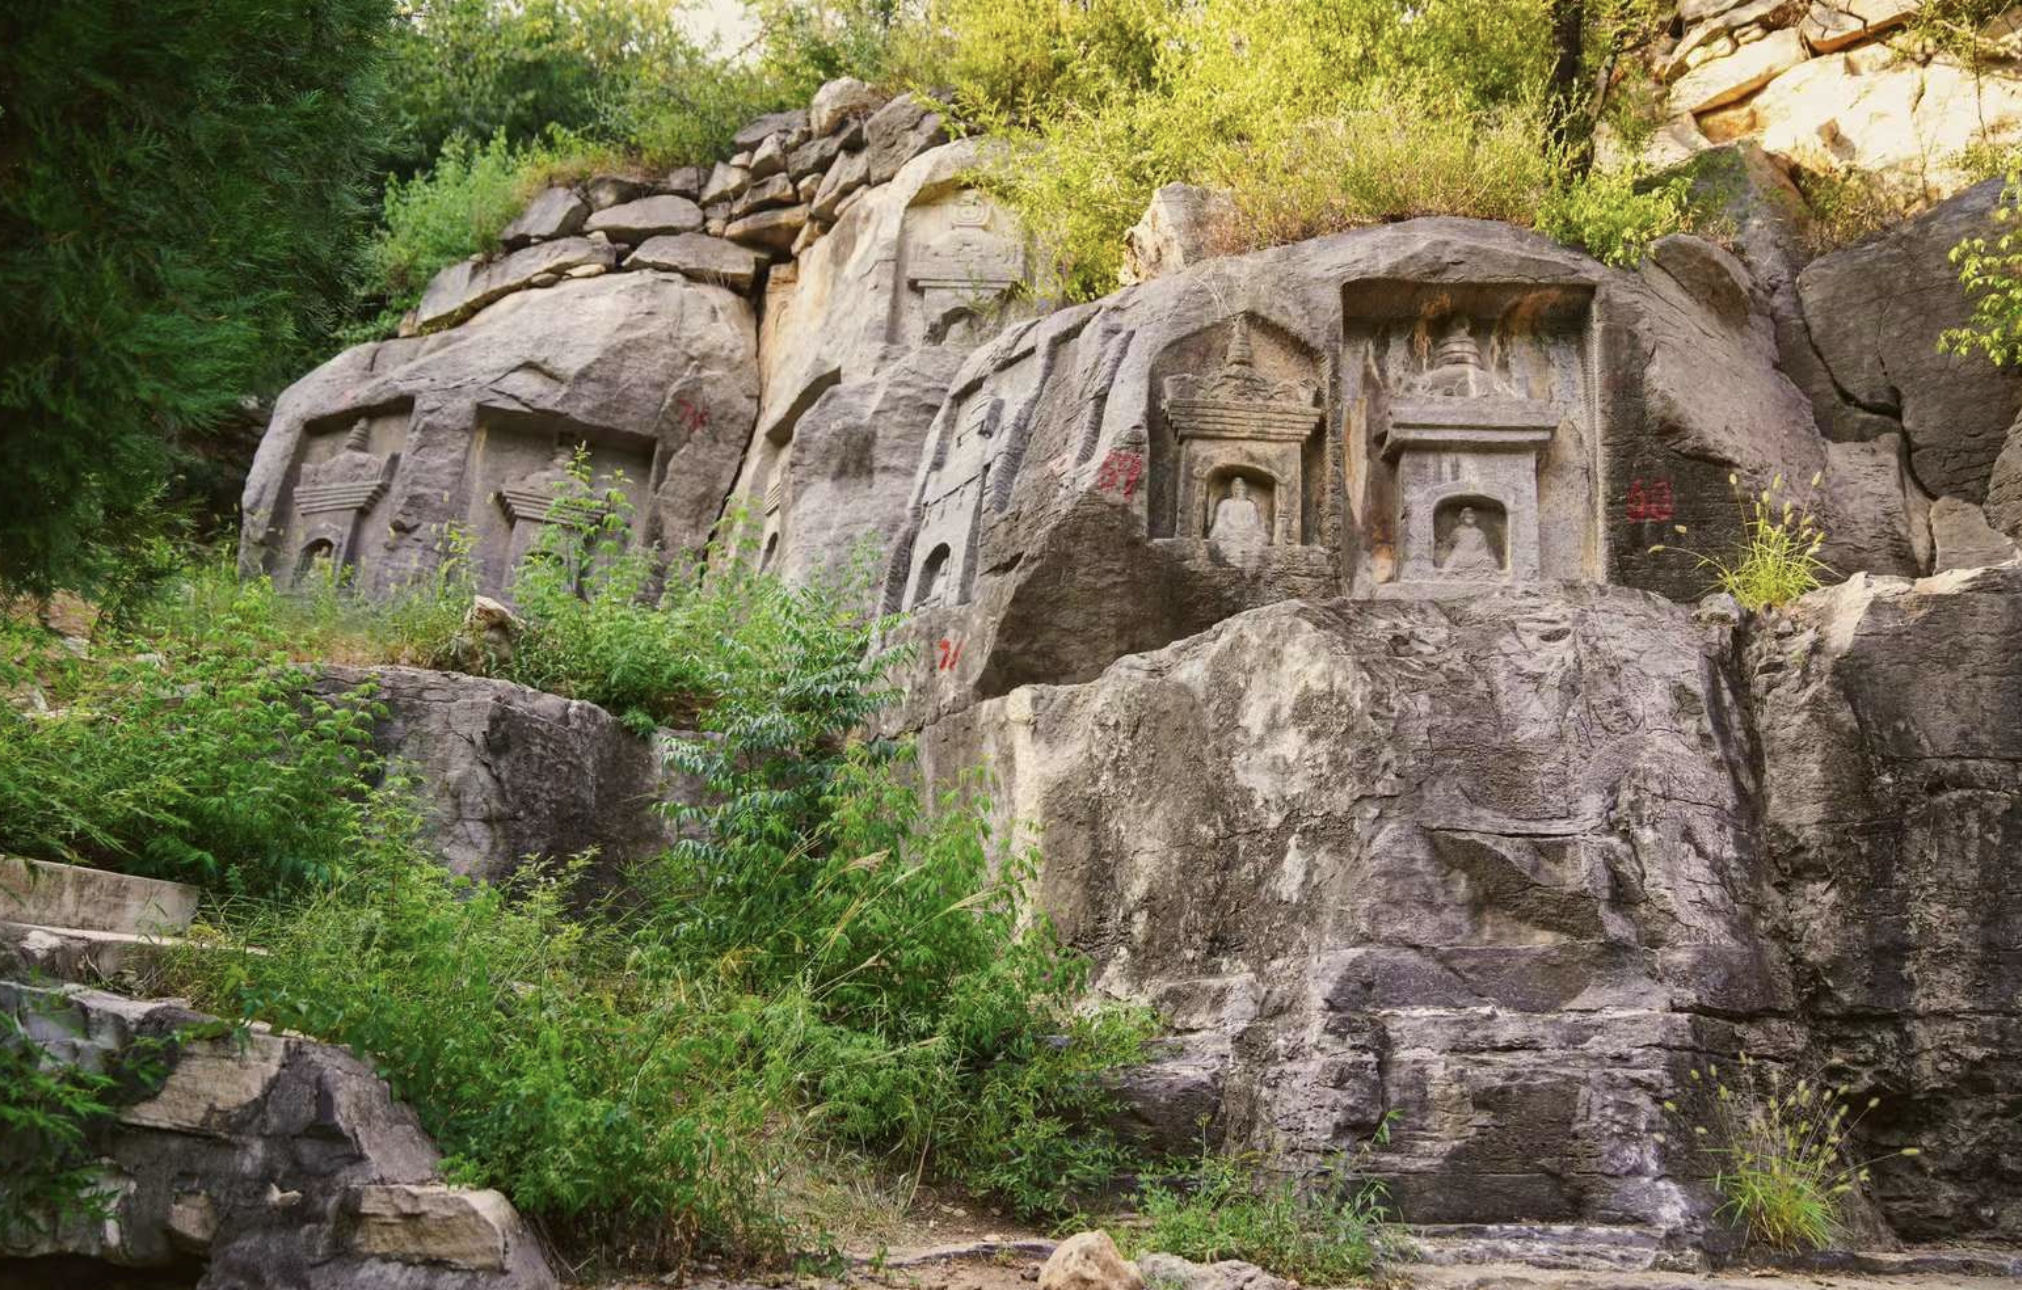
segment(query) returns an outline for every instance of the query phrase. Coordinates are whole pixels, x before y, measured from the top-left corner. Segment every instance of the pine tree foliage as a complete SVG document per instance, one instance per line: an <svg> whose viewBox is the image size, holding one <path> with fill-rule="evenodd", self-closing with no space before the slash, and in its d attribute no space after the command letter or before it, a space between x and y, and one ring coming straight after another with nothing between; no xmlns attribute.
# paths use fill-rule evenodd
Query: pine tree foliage
<svg viewBox="0 0 2022 1290"><path fill-rule="evenodd" d="M41 592L56 586L91 587L118 562L121 545L143 530L181 444L215 426L245 394L273 389L307 364L330 326L364 222L360 202L373 143L367 110L377 48L390 19L390 0L14 0L0 9L0 489L0 588Z"/></svg>

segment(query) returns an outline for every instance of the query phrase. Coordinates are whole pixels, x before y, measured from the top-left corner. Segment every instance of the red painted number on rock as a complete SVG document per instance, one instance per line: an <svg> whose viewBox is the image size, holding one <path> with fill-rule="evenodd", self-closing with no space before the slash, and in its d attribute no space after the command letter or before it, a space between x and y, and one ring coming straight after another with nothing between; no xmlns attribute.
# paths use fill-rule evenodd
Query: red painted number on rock
<svg viewBox="0 0 2022 1290"><path fill-rule="evenodd" d="M937 671L946 672L954 669L959 659L963 644L959 639L943 638L938 642L938 658Z"/></svg>
<svg viewBox="0 0 2022 1290"><path fill-rule="evenodd" d="M1626 508L1626 518L1632 522L1652 521L1667 522L1674 517L1674 505L1671 481L1667 478L1655 478L1648 481L1638 478L1631 481Z"/></svg>
<svg viewBox="0 0 2022 1290"><path fill-rule="evenodd" d="M677 401L675 412L677 419L683 427L692 432L700 431L709 425L711 418L707 409L700 408L685 399Z"/></svg>
<svg viewBox="0 0 2022 1290"><path fill-rule="evenodd" d="M1105 458L1097 472L1096 487L1103 491L1120 491L1126 500L1132 497L1143 472L1143 454L1136 452L1113 449Z"/></svg>

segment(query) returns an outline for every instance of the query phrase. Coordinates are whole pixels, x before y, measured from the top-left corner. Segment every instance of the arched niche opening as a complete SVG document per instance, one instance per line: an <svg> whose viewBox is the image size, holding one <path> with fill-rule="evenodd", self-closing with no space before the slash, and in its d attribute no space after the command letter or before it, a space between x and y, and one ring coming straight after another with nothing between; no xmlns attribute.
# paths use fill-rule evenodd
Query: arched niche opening
<svg viewBox="0 0 2022 1290"><path fill-rule="evenodd" d="M1231 465L1210 470L1199 491L1202 501L1190 537L1198 536L1223 546L1257 546L1282 544L1286 539L1280 527L1281 482L1270 472L1259 467Z"/></svg>
<svg viewBox="0 0 2022 1290"><path fill-rule="evenodd" d="M293 586L309 586L312 580L319 581L335 578L338 573L338 550L334 540L327 537L316 537L305 543L298 553L293 574Z"/></svg>
<svg viewBox="0 0 2022 1290"><path fill-rule="evenodd" d="M932 549L921 564L915 583L916 591L911 608L934 605L939 602L952 552L948 544L942 543Z"/></svg>

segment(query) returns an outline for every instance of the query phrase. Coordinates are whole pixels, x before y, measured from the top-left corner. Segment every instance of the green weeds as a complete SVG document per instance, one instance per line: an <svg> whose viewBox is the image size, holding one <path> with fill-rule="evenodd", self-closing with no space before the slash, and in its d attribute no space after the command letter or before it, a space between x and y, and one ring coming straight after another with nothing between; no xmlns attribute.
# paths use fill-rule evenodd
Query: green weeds
<svg viewBox="0 0 2022 1290"><path fill-rule="evenodd" d="M1909 1147L1864 1161L1854 1157L1853 1134L1861 1118L1880 1103L1871 1098L1861 1110L1852 1110L1846 1087L1836 1087L1815 1076L1789 1076L1778 1066L1759 1063L1745 1053L1725 1074L1717 1064L1691 1071L1687 1111L1667 1100L1665 1109L1688 1125L1691 1142L1717 1162L1711 1184L1723 1201L1716 1215L1745 1230L1748 1241L1781 1251L1817 1251L1839 1239L1847 1200L1869 1177L1869 1167L1881 1159L1918 1156L1918 1148Z"/></svg>
<svg viewBox="0 0 2022 1290"><path fill-rule="evenodd" d="M1785 605L1819 586L1833 572L1817 557L1824 543L1824 533L1809 506L1778 498L1785 483L1779 473L1767 488L1755 493L1743 492L1738 475L1729 475L1741 513L1742 539L1738 550L1729 554L1704 553L1662 543L1649 548L1653 554L1675 549L1692 558L1698 567L1713 576L1710 590L1726 592L1750 612ZM1822 476L1814 475L1810 485L1816 488ZM1686 526L1678 525L1675 532L1686 534Z"/></svg>

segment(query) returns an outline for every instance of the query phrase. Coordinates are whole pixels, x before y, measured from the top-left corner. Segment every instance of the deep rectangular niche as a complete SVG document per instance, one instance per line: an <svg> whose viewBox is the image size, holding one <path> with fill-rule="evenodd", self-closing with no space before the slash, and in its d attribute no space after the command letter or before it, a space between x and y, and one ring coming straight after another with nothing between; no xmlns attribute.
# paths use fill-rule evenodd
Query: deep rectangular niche
<svg viewBox="0 0 2022 1290"><path fill-rule="evenodd" d="M1431 282L1367 278L1343 285L1343 365L1346 406L1344 467L1349 521L1356 533L1355 592L1367 595L1464 595L1537 580L1602 580L1603 563L1597 506L1600 413L1593 379L1594 293L1591 284L1520 281Z"/></svg>

